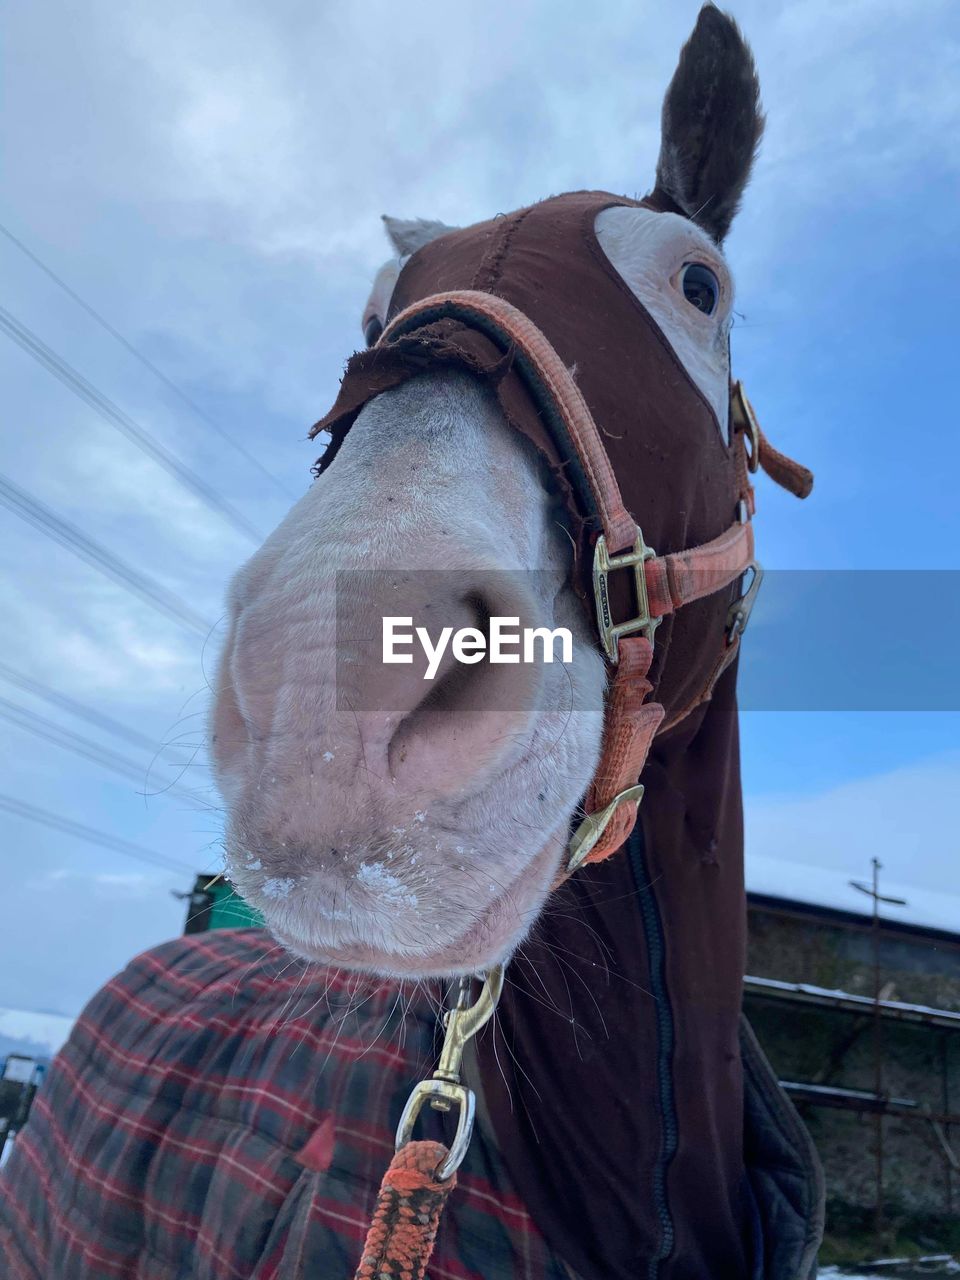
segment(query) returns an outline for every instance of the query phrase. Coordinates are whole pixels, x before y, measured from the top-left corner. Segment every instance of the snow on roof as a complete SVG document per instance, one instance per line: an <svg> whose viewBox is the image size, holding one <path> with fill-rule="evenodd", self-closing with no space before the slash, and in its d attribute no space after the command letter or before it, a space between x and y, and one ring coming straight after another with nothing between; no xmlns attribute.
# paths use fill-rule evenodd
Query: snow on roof
<svg viewBox="0 0 960 1280"><path fill-rule="evenodd" d="M66 1015L0 1008L0 1036L5 1046L2 1053L20 1051L13 1048L12 1042L24 1042L24 1046L30 1049L43 1048L51 1058L66 1041L76 1020Z"/></svg>
<svg viewBox="0 0 960 1280"><path fill-rule="evenodd" d="M869 872L845 871L781 860L767 855L748 854L746 861L746 879L748 892L851 912L868 917L872 915L872 898L850 886L851 879L867 884ZM883 877L880 883L880 893L905 899L907 906L880 904L881 919L960 934L960 896L946 890L942 892L890 881Z"/></svg>
<svg viewBox="0 0 960 1280"><path fill-rule="evenodd" d="M824 988L816 985L748 975L743 979L747 994L795 997L804 1002L829 1004L852 1011L869 1013L875 1009L878 1003L874 998L840 989ZM926 1005L886 999L880 999L879 1004L881 1012L886 1016L909 1022L929 1023L956 1029L960 1027L960 1011L942 1009Z"/></svg>

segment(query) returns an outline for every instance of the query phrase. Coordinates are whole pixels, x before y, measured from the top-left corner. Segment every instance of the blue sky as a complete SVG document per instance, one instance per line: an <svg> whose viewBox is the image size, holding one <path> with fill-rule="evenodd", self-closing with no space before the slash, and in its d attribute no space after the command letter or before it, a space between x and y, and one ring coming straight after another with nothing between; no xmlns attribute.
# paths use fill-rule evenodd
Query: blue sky
<svg viewBox="0 0 960 1280"><path fill-rule="evenodd" d="M559 191L590 185L633 194L648 190L656 161L659 103L698 6L684 3L417 5L207 4L18 6L7 11L2 123L5 176L0 219L279 480L269 482L1 236L4 307L265 532L310 481L306 428L331 404L373 272L386 255L380 213L467 223ZM768 116L767 139L727 251L739 289L733 359L770 437L817 472L816 493L805 505L762 483L757 530L760 558L772 568L957 569L960 521L955 380L960 16L950 0L748 2L731 6L756 51ZM133 953L181 930L188 868L217 868L220 816L202 758L206 680L216 648L93 571L6 511L0 509L0 661L112 717L158 745L175 739L195 757L183 775L199 798L138 795L139 786L1 720L4 793L173 859L185 872L173 874L0 812L0 861L6 883L0 1005L72 1012ZM743 716L749 857L765 885L788 865L841 882L879 852L891 881L926 899L957 885L960 715L746 712ZM254 547L1 334L5 407L1 469L12 481L216 622L227 577ZM151 755L0 680L0 696L132 759L145 773ZM891 627L923 628L924 600L880 600L876 635ZM177 775L168 749L151 768L149 790L159 791Z"/></svg>

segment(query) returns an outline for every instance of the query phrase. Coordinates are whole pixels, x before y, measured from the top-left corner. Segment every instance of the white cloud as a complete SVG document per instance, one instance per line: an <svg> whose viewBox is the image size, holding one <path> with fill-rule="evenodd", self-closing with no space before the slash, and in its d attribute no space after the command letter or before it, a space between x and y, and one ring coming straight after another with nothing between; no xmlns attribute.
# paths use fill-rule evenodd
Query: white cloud
<svg viewBox="0 0 960 1280"><path fill-rule="evenodd" d="M96 897L109 901L124 901L131 898L145 898L153 896L165 882L157 874L114 872L86 872L62 867L48 870L41 876L24 882L27 889L41 893L55 890L62 886L70 893L86 890Z"/></svg>
<svg viewBox="0 0 960 1280"><path fill-rule="evenodd" d="M159 615L146 603L72 559L68 553L31 547L16 569L7 568L0 579L6 605L0 612L0 646L10 662L33 676L77 697L138 704L148 699L169 697L185 687L200 688L206 684L200 667L204 638Z"/></svg>
<svg viewBox="0 0 960 1280"><path fill-rule="evenodd" d="M222 575L225 566L250 553L255 546L217 511L209 507L132 444L122 440L110 428L95 421L84 423L82 431L74 431L62 457L62 466L52 487L59 510L84 510L90 506L90 495L96 495L97 524L106 527L139 528L157 543L167 543L165 558L162 545L154 553L154 561L174 568L179 575L191 564L208 576L212 567ZM182 447L176 453L190 452Z"/></svg>
<svg viewBox="0 0 960 1280"><path fill-rule="evenodd" d="M960 850L956 834L960 829L960 754L951 753L871 777L842 782L827 790L780 796L746 797L747 863L762 866L766 884L776 884L776 866L785 864L784 878L793 885L797 866L825 869L845 879L869 877L871 857L880 858L886 879L923 895L956 894L960 885ZM953 925L960 932L960 897L943 908L956 913Z"/></svg>

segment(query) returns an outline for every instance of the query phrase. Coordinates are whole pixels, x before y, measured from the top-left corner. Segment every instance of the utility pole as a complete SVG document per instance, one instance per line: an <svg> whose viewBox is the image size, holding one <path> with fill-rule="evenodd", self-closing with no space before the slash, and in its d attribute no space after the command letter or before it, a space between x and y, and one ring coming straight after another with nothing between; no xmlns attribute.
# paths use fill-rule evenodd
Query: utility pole
<svg viewBox="0 0 960 1280"><path fill-rule="evenodd" d="M883 1123L886 1104L883 1075L883 1056L881 998L880 927L879 907L881 902L892 905L907 905L906 900L895 897L881 895L879 889L879 874L883 864L875 857L871 860L873 872L871 886L852 880L848 884L872 899L872 930L874 985L874 1091L876 1098L875 1125L875 1203L874 1226L878 1247L882 1248L882 1240L884 1224L883 1207L884 1158L883 1139Z"/></svg>

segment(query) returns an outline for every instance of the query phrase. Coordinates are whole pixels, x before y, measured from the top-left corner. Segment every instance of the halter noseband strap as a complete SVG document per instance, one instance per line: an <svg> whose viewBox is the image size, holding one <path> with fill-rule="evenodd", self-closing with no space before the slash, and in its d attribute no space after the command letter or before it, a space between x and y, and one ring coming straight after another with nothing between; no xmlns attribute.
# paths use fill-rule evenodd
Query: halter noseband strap
<svg viewBox="0 0 960 1280"><path fill-rule="evenodd" d="M512 356L571 471L575 490L585 510L602 529L594 546L593 583L599 641L613 670L606 698L602 753L586 802L586 817L570 840L568 863L557 879L560 884L577 866L606 858L623 844L633 827L643 788L636 785L656 733L677 723L710 696L717 679L735 658L762 572L755 561L752 526L753 492L748 475L770 453L774 478L799 493L809 472L767 447L739 382L732 389L731 412L742 477L738 520L714 540L689 550L658 556L644 541L641 530L625 507L614 471L594 419L572 374L542 331L519 309L496 295L470 289L433 294L407 307L390 322L377 342L378 347L440 320L453 319L482 332ZM706 685L692 702L664 724L664 707L648 700L655 628L665 615L730 585L752 569L751 587L731 609L723 647ZM613 621L609 585L610 574L629 570L634 579L637 614L626 622Z"/></svg>

